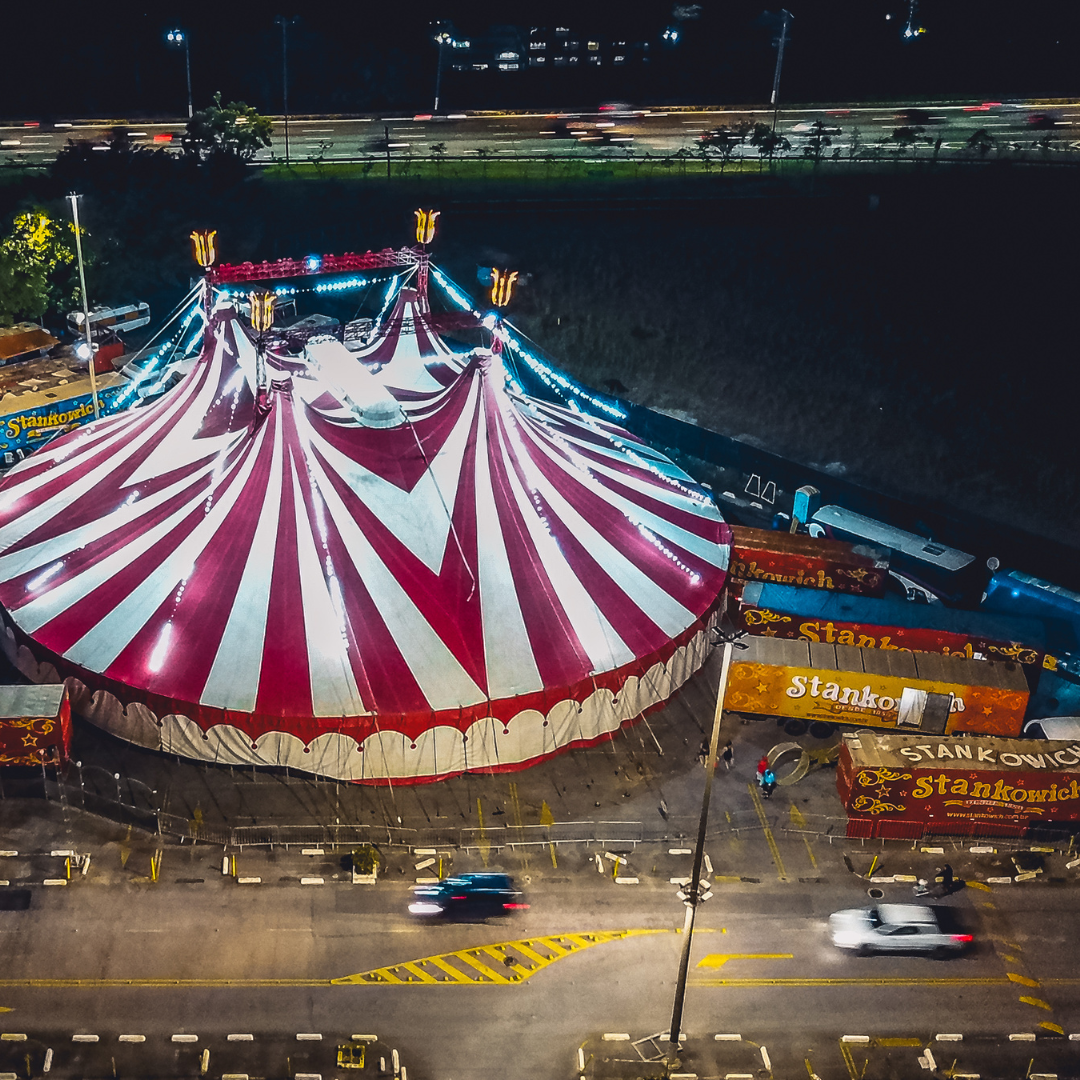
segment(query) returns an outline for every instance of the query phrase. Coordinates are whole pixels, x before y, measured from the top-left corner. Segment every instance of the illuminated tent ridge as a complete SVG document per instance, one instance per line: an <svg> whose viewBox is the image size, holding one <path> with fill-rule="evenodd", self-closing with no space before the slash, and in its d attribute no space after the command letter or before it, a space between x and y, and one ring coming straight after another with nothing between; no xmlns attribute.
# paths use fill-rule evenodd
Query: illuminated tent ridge
<svg viewBox="0 0 1080 1080"><path fill-rule="evenodd" d="M0 600L9 618L4 647L21 670L38 681L70 679L75 709L111 733L145 746L216 763L278 765L355 781L424 781L470 770L516 767L604 737L668 699L703 663L728 560L729 531L712 502L673 463L615 425L523 396L490 350L455 355L433 332L424 301L404 288L361 358L384 365L376 376L336 342L312 342L305 361L269 354L262 385L253 338L228 305L211 314L202 354L187 379L155 404L106 419L58 439L12 470L0 486Z"/></svg>

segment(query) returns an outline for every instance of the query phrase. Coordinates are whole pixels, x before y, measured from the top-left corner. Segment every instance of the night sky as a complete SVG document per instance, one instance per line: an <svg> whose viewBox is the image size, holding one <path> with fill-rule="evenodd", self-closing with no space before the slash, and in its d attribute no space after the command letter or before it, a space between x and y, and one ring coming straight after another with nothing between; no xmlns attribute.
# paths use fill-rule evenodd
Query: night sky
<svg viewBox="0 0 1080 1080"><path fill-rule="evenodd" d="M446 107L594 107L601 100L746 104L768 98L774 56L769 29L761 23L763 0L702 0L699 17L683 20L681 45L663 50L659 34L674 21L672 3L648 0L498 3L493 0L427 0L379 5L337 1L300 5L302 20L290 33L290 105L294 112L357 112L422 108L430 98L436 59L428 28L435 19L450 19L462 34L477 37L496 24L566 26L584 35L653 42L650 65L599 71L447 75ZM296 13L292 5L147 4L102 0L62 23L47 23L37 4L10 5L4 14L6 49L0 73L0 115L12 120L181 115L187 106L182 51L167 49L163 33L173 25L189 32L196 108L218 90L270 113L281 109L281 34L272 17ZM907 0L789 0L794 19L781 96L789 102L873 100L877 98L1071 96L1080 91L1080 6L1072 0L1031 0L1025 3L920 0L917 19L928 31L912 44L900 41Z"/></svg>

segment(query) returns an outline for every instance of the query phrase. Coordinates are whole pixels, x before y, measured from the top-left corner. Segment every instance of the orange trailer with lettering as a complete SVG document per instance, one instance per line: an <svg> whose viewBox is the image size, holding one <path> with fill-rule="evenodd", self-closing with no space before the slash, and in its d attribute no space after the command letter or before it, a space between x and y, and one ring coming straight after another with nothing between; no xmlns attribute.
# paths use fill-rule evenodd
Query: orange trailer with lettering
<svg viewBox="0 0 1080 1080"><path fill-rule="evenodd" d="M733 656L724 704L728 710L790 719L785 730L796 736L815 723L920 731L936 734L975 733L1015 738L1021 731L1030 690L1020 665L1013 662L996 662L898 650L892 651L773 637L746 637L746 649Z"/></svg>

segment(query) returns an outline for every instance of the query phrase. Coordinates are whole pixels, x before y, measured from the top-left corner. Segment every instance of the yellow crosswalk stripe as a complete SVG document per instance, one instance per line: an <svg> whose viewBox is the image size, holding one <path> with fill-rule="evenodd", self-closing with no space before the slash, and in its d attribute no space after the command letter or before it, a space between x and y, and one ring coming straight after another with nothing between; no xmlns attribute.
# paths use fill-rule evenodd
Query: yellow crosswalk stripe
<svg viewBox="0 0 1080 1080"><path fill-rule="evenodd" d="M547 936L517 940L440 954L371 970L332 980L335 985L514 985L524 981L551 964L586 948L635 936L668 933L665 929L631 929L626 930ZM445 979L434 972L441 972Z"/></svg>

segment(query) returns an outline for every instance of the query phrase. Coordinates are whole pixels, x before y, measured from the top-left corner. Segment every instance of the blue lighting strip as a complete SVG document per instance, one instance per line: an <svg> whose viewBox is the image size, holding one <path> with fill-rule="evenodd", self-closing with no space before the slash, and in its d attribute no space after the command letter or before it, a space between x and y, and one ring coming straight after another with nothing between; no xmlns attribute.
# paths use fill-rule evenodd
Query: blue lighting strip
<svg viewBox="0 0 1080 1080"><path fill-rule="evenodd" d="M542 382L568 403L580 402L609 418L619 421L627 419L627 413L599 396L528 349L527 341L511 324L503 323L508 336L508 343L515 357L525 364ZM474 307L471 299L437 267L432 264L429 274L439 285L448 298L461 309L469 311L480 319L483 314Z"/></svg>
<svg viewBox="0 0 1080 1080"><path fill-rule="evenodd" d="M112 415L129 407L138 399L153 395L165 387L161 379L156 383L151 383L152 378L163 371L179 350L182 359L188 356L200 345L205 329L205 318L181 350L180 345L192 322L203 314L200 300L196 300L191 308L181 321L176 332L151 354L141 376L129 383L112 402L105 414Z"/></svg>
<svg viewBox="0 0 1080 1080"><path fill-rule="evenodd" d="M365 288L374 283L376 279L358 276L322 281L312 286L301 287L283 284L276 285L272 290L278 297L291 297L304 294L331 294L356 290ZM215 287L216 294L221 298L246 300L259 283L253 282L243 287Z"/></svg>

